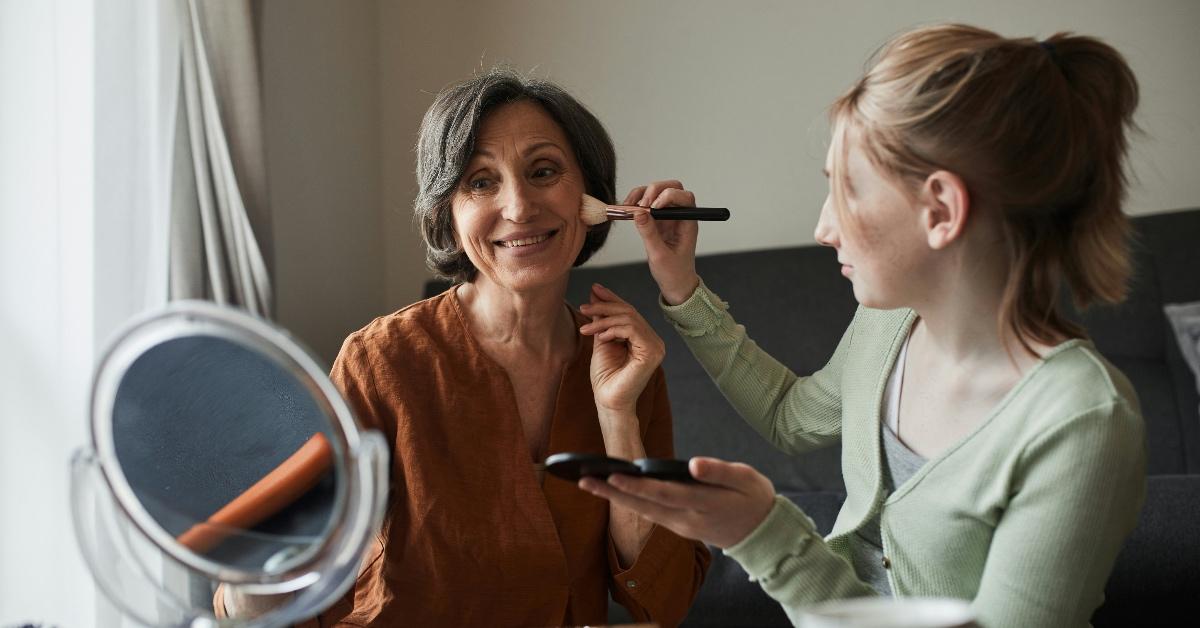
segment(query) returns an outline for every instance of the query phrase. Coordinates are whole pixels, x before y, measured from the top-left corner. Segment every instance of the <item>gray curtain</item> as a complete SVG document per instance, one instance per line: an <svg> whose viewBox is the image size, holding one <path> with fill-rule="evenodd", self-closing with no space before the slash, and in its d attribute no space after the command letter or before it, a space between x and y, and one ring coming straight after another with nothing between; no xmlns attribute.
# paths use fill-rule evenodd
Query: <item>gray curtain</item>
<svg viewBox="0 0 1200 628"><path fill-rule="evenodd" d="M203 299L241 307L264 318L272 317L273 301L270 267L272 245L263 142L263 122L256 24L258 0L177 0L180 23L181 55L180 91L177 108L171 205L169 299Z"/></svg>
<svg viewBox="0 0 1200 628"><path fill-rule="evenodd" d="M264 318L272 318L273 296L269 263L272 249L270 211L267 194L258 47L259 0L174 0L179 26L180 69L175 128L171 190L168 299L203 299L238 307ZM199 609L211 605L214 582L168 561L163 575L165 586Z"/></svg>

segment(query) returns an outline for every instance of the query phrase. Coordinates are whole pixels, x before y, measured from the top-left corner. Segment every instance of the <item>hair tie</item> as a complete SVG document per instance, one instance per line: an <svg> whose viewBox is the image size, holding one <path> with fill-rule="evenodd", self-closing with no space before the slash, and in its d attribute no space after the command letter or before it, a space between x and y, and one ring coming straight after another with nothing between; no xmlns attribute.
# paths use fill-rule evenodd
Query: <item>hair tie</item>
<svg viewBox="0 0 1200 628"><path fill-rule="evenodd" d="M1042 41L1037 44L1044 50L1045 50L1053 62L1057 65L1059 65L1059 58L1056 52L1055 46L1052 42L1046 41Z"/></svg>

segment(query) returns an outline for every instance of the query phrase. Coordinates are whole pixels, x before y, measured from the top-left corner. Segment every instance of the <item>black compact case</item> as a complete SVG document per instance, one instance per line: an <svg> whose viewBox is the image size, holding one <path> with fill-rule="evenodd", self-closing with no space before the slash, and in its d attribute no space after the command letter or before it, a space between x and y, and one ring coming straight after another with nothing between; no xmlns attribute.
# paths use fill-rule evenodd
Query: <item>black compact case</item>
<svg viewBox="0 0 1200 628"><path fill-rule="evenodd" d="M546 471L565 480L576 482L583 477L594 477L602 480L613 474L621 474L636 477L646 477L661 480L689 483L699 483L689 473L687 460L644 458L631 461L594 454L578 453L559 453L547 457L545 461Z"/></svg>

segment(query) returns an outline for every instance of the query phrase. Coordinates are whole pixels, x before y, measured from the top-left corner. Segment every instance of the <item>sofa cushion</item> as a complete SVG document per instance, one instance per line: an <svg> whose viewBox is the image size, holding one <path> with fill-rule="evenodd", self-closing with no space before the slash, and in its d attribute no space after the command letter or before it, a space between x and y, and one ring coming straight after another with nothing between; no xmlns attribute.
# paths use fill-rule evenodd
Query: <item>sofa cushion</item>
<svg viewBox="0 0 1200 628"><path fill-rule="evenodd" d="M1173 374L1164 359L1133 358L1117 355L1106 356L1120 371L1126 375L1135 388L1145 421L1147 450L1149 454L1147 461L1147 472L1152 475L1183 473L1186 469L1185 435L1180 420L1167 420L1181 415L1177 391L1173 385Z"/></svg>
<svg viewBox="0 0 1200 628"><path fill-rule="evenodd" d="M1092 618L1095 627L1124 626L1183 625L1200 616L1200 536L1197 532L1200 520L1200 476L1195 475L1149 476L1147 487L1147 498L1134 531L1122 548L1106 588L1106 601Z"/></svg>

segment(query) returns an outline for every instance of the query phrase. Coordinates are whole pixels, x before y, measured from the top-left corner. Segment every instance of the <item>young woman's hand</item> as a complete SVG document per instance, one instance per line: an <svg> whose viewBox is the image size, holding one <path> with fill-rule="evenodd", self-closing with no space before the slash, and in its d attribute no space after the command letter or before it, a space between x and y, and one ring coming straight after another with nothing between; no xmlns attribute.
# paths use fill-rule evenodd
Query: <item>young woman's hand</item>
<svg viewBox="0 0 1200 628"><path fill-rule="evenodd" d="M580 334L592 336L594 342L590 368L591 381L598 409L621 412L633 416L637 401L665 354L665 345L646 320L629 304L603 286L594 284L591 291L591 302L580 306L580 311L593 320L580 328Z"/></svg>
<svg viewBox="0 0 1200 628"><path fill-rule="evenodd" d="M668 304L677 305L685 301L700 283L695 267L695 255L698 232L697 221L656 221L646 212L639 212L635 218L636 228L643 241L651 273L657 283L664 298ZM695 195L685 189L679 181L670 180L657 182L634 188L627 196L623 204L650 208L695 207Z"/></svg>
<svg viewBox="0 0 1200 628"><path fill-rule="evenodd" d="M773 507L775 494L771 481L751 467L741 463L731 463L712 458L697 457L690 459L689 472L702 484L690 484L618 475L610 476L606 482L592 478L584 478L579 481L579 487L635 513L684 537L697 540L725 549L743 540L763 522Z"/></svg>

